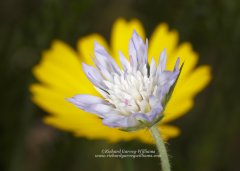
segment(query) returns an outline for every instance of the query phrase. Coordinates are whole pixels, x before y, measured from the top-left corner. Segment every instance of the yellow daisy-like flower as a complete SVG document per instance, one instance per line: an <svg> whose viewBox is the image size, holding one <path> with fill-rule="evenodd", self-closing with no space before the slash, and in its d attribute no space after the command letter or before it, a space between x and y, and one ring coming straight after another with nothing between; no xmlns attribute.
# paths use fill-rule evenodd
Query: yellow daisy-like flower
<svg viewBox="0 0 240 171"><path fill-rule="evenodd" d="M145 143L153 143L151 136L148 130L140 130L132 132L124 132L114 128L110 128L102 124L101 120L97 116L78 109L64 99L67 97L71 97L77 94L90 94L99 95L83 72L81 63L93 64L92 60L90 56L93 55L94 41L98 42L107 49L117 62L119 62L118 53L120 49L126 57L128 54L128 44L133 31L136 30L142 38L146 38L142 24L136 18L128 22L121 18L113 24L111 39L111 46L109 46L105 39L98 34L92 34L83 38L78 41L77 52L66 44L60 41L54 41L51 48L43 53L43 57L39 65L33 68L33 75L41 82L30 85L30 90L32 94L32 100L39 106L51 114L44 118L44 122L55 127L68 131L74 132L75 136L86 137L90 139L104 139L114 143L122 140L126 141L136 139L140 140ZM167 24L163 23L156 28L151 37L149 43L149 58L154 57L157 62L159 54L166 47L168 56L167 67L168 71L173 68L177 57L181 57L180 61L185 63L172 96L164 112L164 117L159 124L159 128L162 136L166 139L179 136L179 129L167 123L178 118L190 110L193 106L194 100L194 96L208 84L211 78L210 67L206 66L196 67L198 56L193 50L190 43L183 43L178 46L178 33L175 31L169 31Z"/></svg>

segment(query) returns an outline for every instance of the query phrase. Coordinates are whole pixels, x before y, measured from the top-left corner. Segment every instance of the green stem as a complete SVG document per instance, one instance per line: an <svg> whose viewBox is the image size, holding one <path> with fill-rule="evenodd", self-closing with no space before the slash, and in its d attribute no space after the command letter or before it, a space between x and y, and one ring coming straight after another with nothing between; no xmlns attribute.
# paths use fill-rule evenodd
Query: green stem
<svg viewBox="0 0 240 171"><path fill-rule="evenodd" d="M154 139L156 143L157 148L160 155L162 170L163 171L170 171L171 169L170 170L170 165L167 152L165 145L160 135L160 133L158 129L157 125L153 125L150 129L151 132Z"/></svg>

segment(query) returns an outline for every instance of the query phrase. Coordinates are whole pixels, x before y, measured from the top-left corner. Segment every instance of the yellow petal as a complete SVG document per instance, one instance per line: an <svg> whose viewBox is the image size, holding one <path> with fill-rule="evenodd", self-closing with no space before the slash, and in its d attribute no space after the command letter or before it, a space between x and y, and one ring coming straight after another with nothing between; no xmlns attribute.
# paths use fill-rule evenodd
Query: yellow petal
<svg viewBox="0 0 240 171"><path fill-rule="evenodd" d="M163 50L165 47L168 55L172 53L172 52L175 48L178 42L178 33L175 31L169 31L168 29L168 25L164 23L158 26L153 33L150 39L149 46L149 59L153 57L156 59L154 60L158 62L158 61L160 54ZM169 55L167 60L169 61L171 57L169 57Z"/></svg>
<svg viewBox="0 0 240 171"><path fill-rule="evenodd" d="M119 18L114 24L112 29L111 38L111 49L112 47L113 56L117 59L117 63L119 63L119 58L118 60L119 53L119 49L127 58L128 56L128 45L131 37L134 30L136 30L139 35L144 39L145 39L145 35L143 26L142 25L139 20L135 19L133 19L128 22L122 18Z"/></svg>
<svg viewBox="0 0 240 171"><path fill-rule="evenodd" d="M67 93L64 94L60 92L55 89L51 89L45 86L38 84L34 84L30 86L30 90L32 94L32 100L37 104L43 108L50 113L57 115L62 115L70 113L75 113L80 114L84 112L78 109L73 105L64 99L80 93L76 92L73 94L70 92L69 94Z"/></svg>
<svg viewBox="0 0 240 171"><path fill-rule="evenodd" d="M193 106L193 100L194 96L208 84L211 79L210 67L208 66L201 66L196 69L183 80L179 80L175 88L171 98L166 107L165 112L164 110L165 116L162 122L168 122L178 118L183 115L190 110Z"/></svg>
<svg viewBox="0 0 240 171"><path fill-rule="evenodd" d="M105 39L100 35L95 33L84 37L80 39L79 40L77 44L78 51L81 57L85 63L89 64L93 64L93 62L92 58L94 55L94 44L95 40L97 42L101 45L108 51L109 51L109 48Z"/></svg>
<svg viewBox="0 0 240 171"><path fill-rule="evenodd" d="M33 68L33 73L37 79L46 85L61 92L65 93L69 93L73 94L73 92L78 93L92 93L96 92L92 84L87 78L83 72L82 67L80 60L75 52L69 47L65 44L59 41L55 41L53 44L51 49L43 53L43 59L40 64Z"/></svg>
<svg viewBox="0 0 240 171"><path fill-rule="evenodd" d="M185 43L180 44L178 48L176 48L173 52L169 54L169 58L167 60L167 68L168 70L172 70L174 68L177 58L179 57L182 64L184 61L184 66L183 68L179 79L183 78L188 76L188 75L193 69L197 63L198 59L198 56L196 52L194 52L190 43L185 42Z"/></svg>
<svg viewBox="0 0 240 171"><path fill-rule="evenodd" d="M93 124L87 124L80 120L76 120L76 119L64 116L60 116L62 117L47 117L44 119L45 123L49 124L64 130L70 130L74 132L76 136L81 137L85 137L89 139L105 139L109 141L110 142L127 141L137 139L143 139L149 143L151 143L151 136L149 135L147 130L143 130L134 132L124 132L119 130L115 128L110 128L102 124L102 122L98 120L94 120L97 121ZM142 135L147 135L143 137ZM149 138L147 140L146 136L147 137Z"/></svg>
<svg viewBox="0 0 240 171"><path fill-rule="evenodd" d="M86 137L90 139L104 139L112 142L127 141L136 139L149 144L153 143L152 137L147 129L127 133L114 128L110 128L103 125L101 119L94 115L81 110L65 100L66 97L70 97L74 95L84 93L98 95L89 81L83 72L81 62L92 64L91 54L93 57L93 51L94 41L98 42L106 48L115 59L119 62L118 55L118 51L121 50L127 58L128 56L128 44L134 29L139 33L142 38L145 38L144 30L141 24L138 20L134 19L128 22L120 17L114 24L111 37L111 48L109 48L104 38L97 34L92 34L83 38L78 41L78 54L71 47L60 41L55 41L50 49L43 54L43 58L39 65L33 69L34 75L41 83L31 85L30 90L32 94L32 100L42 108L52 114L48 116L44 119L45 123L52 125L61 129L74 132L75 136ZM164 117L159 127L162 135L165 140L172 137L178 136L180 132L178 128L164 124L181 116L192 108L194 96L208 84L211 78L210 67L204 66L194 69L198 59L198 55L193 50L190 43L184 43L177 47L178 39L178 33L175 31L169 31L167 24L161 24L155 30L150 40L149 49L149 57L153 56L158 59L160 52L166 47L168 56L167 63L167 69L172 70L177 58L180 57L181 63L185 62L183 69L170 101L168 104L164 113Z"/></svg>
<svg viewBox="0 0 240 171"><path fill-rule="evenodd" d="M75 72L77 72L76 74L78 74L80 70L81 71L79 67L81 63L81 62L78 58L77 54L73 49L63 42L58 40L52 43L51 49L44 53L43 52L43 57L40 63L41 64L47 61L55 65L60 67L69 72L71 72L71 74L75 74Z"/></svg>
<svg viewBox="0 0 240 171"><path fill-rule="evenodd" d="M193 71L184 79L180 81L178 85L177 85L175 90L174 90L172 98L178 99L179 101L183 98L189 97L189 98L194 96L200 91L204 88L205 88L211 79L211 68L208 66L200 66Z"/></svg>
<svg viewBox="0 0 240 171"><path fill-rule="evenodd" d="M139 131L129 132L125 132L114 128L110 128L103 125L103 127L102 127L99 125L96 127L89 128L92 130L88 130L93 134L90 135L95 135L91 137L95 139L97 134L98 135L100 136L97 138L103 139L107 139L111 142L114 143L120 141L140 140L142 142L149 144L153 144L154 142L150 133L149 130L145 129L137 130ZM168 125L160 125L159 128L161 134L164 140L166 140L170 138L173 138L179 135L180 134L180 130L177 127ZM83 136L81 132L76 134L78 136ZM87 135L90 134L88 131L85 136L87 136L89 139L90 137Z"/></svg>
<svg viewBox="0 0 240 171"><path fill-rule="evenodd" d="M62 129L68 131L70 130L74 132L76 136L81 137L85 137L89 139L100 139L107 140L112 143L122 141L139 140L145 143L149 144L153 144L154 142L151 135L147 129L143 129L138 131L131 132L127 132L121 131L115 128L110 128L106 126L102 125L101 121L96 119L94 124L87 124L83 121L74 119L74 118L63 116L59 117L55 117L49 116L44 119L45 123L49 124L60 129ZM161 134L165 140L178 136L180 132L178 128L173 126L167 125L161 125L159 128Z"/></svg>
<svg viewBox="0 0 240 171"><path fill-rule="evenodd" d="M174 99L171 99L167 105L165 110L164 112L164 116L161 122L162 123L164 123L169 122L178 118L185 114L192 108L194 103L192 99L190 97L189 99L185 99L182 101L174 101Z"/></svg>
<svg viewBox="0 0 240 171"><path fill-rule="evenodd" d="M75 132L76 136L85 137L92 139L106 139L111 142L115 142L123 140L126 141L136 139L140 140L146 143L152 143L152 139L149 131L145 129L133 132L124 132L117 129L107 127L102 124L102 121L93 114L90 114L79 109L74 106L70 103L65 100L63 95L40 85L35 85L31 87L31 90L34 95L32 98L34 102L46 110L50 113L54 114L54 116L50 116L45 118L45 122L56 127L66 130ZM165 138L174 137L179 133L175 127L166 127L165 125L161 125L161 131Z"/></svg>
<svg viewBox="0 0 240 171"><path fill-rule="evenodd" d="M159 127L160 133L162 137L165 141L169 139L169 138L173 138L179 136L180 132L179 128L176 127L171 125L160 125Z"/></svg>
<svg viewBox="0 0 240 171"><path fill-rule="evenodd" d="M69 71L64 70L64 68L63 67L59 67L53 64L48 61L46 61L45 63L35 67L34 66L33 72L36 77L40 81L46 85L52 88L64 93L75 92L84 92L84 90L91 89L88 87L92 87L88 80L84 79L80 80L78 76L74 74L74 75L68 70ZM89 86L85 87L88 83Z"/></svg>

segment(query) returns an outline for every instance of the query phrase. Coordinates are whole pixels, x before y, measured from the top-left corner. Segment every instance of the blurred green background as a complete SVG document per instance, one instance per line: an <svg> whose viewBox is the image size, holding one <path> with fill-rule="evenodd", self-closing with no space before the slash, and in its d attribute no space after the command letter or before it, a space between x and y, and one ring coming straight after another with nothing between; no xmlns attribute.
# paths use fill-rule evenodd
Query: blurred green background
<svg viewBox="0 0 240 171"><path fill-rule="evenodd" d="M171 139L168 145L173 171L240 171L240 110L239 77L240 49L240 0L187 0L183 1L175 0L169 1L149 0L114 0L110 1L82 0L0 0L0 71L1 75L0 94L0 110L1 114L0 121L0 171L83 171L94 170L105 171L116 170L139 171L160 170L160 165L158 159L145 158L137 159L124 159L94 158L94 154L104 148L113 148L136 149L140 148L155 149L155 146L145 145L137 141L119 143L114 145L103 141L92 141L81 138L75 138L72 134L64 132L43 124L41 120L46 113L31 102L28 88L29 84L35 81L31 73L31 68L39 62L43 50L48 48L54 39L60 39L75 47L78 38L93 32L98 32L109 39L112 24L116 18L123 17L127 19L138 18L144 23L148 37L158 23L165 22L180 32L180 41L190 41L195 49L200 55L199 64L208 64L212 66L213 79L208 87L196 97L195 107L186 115L173 123L181 128L183 134L175 139Z"/></svg>

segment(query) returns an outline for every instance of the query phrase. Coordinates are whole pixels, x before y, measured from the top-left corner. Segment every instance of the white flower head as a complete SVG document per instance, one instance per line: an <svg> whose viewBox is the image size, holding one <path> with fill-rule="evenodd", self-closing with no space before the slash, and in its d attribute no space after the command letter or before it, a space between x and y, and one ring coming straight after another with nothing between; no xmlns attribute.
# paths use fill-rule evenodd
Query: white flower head
<svg viewBox="0 0 240 171"><path fill-rule="evenodd" d="M94 52L95 56L94 61L96 67L90 66L83 63L83 69L88 79L92 82L96 89L102 96L102 98L90 95L82 94L66 99L75 105L79 108L88 112L93 113L102 118L102 123L108 126L120 128L120 129L129 131L151 126L156 123L162 118L164 109L176 83L178 77L180 73L179 67L179 57L177 60L173 71L166 71L166 49L164 49L159 58L159 63L157 66L153 57L150 64L148 62L148 40L145 44L135 30L129 42L129 51L130 61L128 61L124 55L120 51L119 53L122 69L117 64L104 48L96 42L94 45Z"/></svg>

